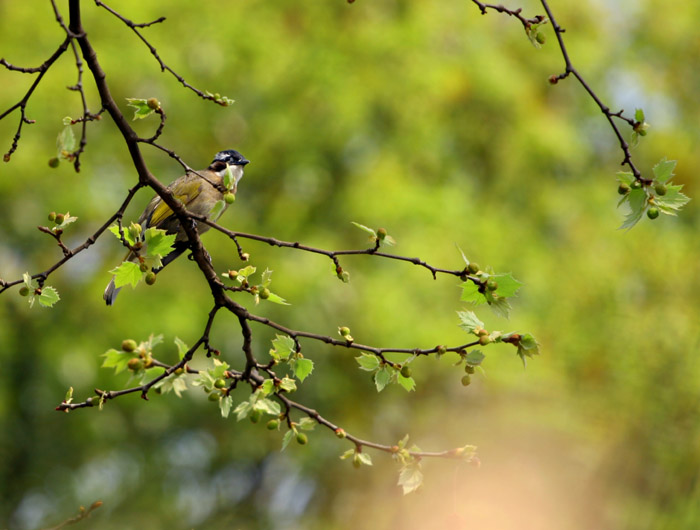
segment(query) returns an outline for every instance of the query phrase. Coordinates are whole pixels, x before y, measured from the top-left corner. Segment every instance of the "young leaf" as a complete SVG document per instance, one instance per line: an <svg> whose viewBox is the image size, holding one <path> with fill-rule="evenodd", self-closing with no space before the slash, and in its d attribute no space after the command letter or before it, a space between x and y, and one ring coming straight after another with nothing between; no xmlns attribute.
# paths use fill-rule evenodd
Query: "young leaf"
<svg viewBox="0 0 700 530"><path fill-rule="evenodd" d="M415 390L416 385L415 380L411 377L405 377L400 374L398 376L398 382L405 390L410 392L411 391Z"/></svg>
<svg viewBox="0 0 700 530"><path fill-rule="evenodd" d="M522 285L523 284L514 278L511 273L505 273L492 276L497 282L498 286L495 292L498 295L502 297L509 297L515 295Z"/></svg>
<svg viewBox="0 0 700 530"><path fill-rule="evenodd" d="M287 301L278 295L274 293L270 292L269 297L268 295L267 301L281 305L290 305Z"/></svg>
<svg viewBox="0 0 700 530"><path fill-rule="evenodd" d="M173 245L177 234L166 234L165 230L150 227L145 232L145 240L147 244L147 256L157 256L166 257L173 249Z"/></svg>
<svg viewBox="0 0 700 530"><path fill-rule="evenodd" d="M374 355L363 353L354 359L360 364L360 369L372 372L378 369L380 362L379 358Z"/></svg>
<svg viewBox="0 0 700 530"><path fill-rule="evenodd" d="M483 329L484 323L477 318L475 314L471 311L458 311L457 313L460 319L459 327L471 334L475 329Z"/></svg>
<svg viewBox="0 0 700 530"><path fill-rule="evenodd" d="M423 481L423 475L417 464L412 463L402 468L399 475L398 485L402 486L404 495L413 492L419 487L420 487Z"/></svg>
<svg viewBox="0 0 700 530"><path fill-rule="evenodd" d="M390 382L392 373L390 372L388 367L384 366L375 373L374 379L376 387L378 392L381 392L386 386Z"/></svg>
<svg viewBox="0 0 700 530"><path fill-rule="evenodd" d="M230 413L232 405L232 398L229 394L229 396L225 396L219 399L219 406L221 414L223 418L227 418Z"/></svg>
<svg viewBox="0 0 700 530"><path fill-rule="evenodd" d="M281 410L280 404L274 401L270 400L266 398L259 398L253 406L253 410L258 410L270 415L277 416L280 414Z"/></svg>
<svg viewBox="0 0 700 530"><path fill-rule="evenodd" d="M281 451L284 451L292 439L295 435L296 434L294 430L290 429L284 434L283 438Z"/></svg>
<svg viewBox="0 0 700 530"><path fill-rule="evenodd" d="M210 212L208 218L215 221L220 217L224 210L226 206L226 202L222 199L216 202Z"/></svg>
<svg viewBox="0 0 700 530"><path fill-rule="evenodd" d="M269 395L275 391L274 380L272 379L265 379L260 387L259 387L261 392L266 396Z"/></svg>
<svg viewBox="0 0 700 530"><path fill-rule="evenodd" d="M126 261L111 271L108 271L115 276L115 286L118 288L128 284L131 284L134 288L141 279L143 275L137 263Z"/></svg>
<svg viewBox="0 0 700 530"><path fill-rule="evenodd" d="M672 176L674 176L673 172L676 166L677 162L674 160L667 160L664 158L653 167L653 171L656 181L660 183L664 183L668 181Z"/></svg>
<svg viewBox="0 0 700 530"><path fill-rule="evenodd" d="M313 430L316 427L317 423L316 421L309 417L304 417L297 423L296 427L299 429L309 431Z"/></svg>
<svg viewBox="0 0 700 530"><path fill-rule="evenodd" d="M655 205L659 208L660 211L668 215L676 215L675 212L679 210L691 200L680 191L684 185L668 185L666 194L662 196L656 196L654 200Z"/></svg>
<svg viewBox="0 0 700 530"><path fill-rule="evenodd" d="M41 290L41 293L38 298L40 305L47 307L51 307L60 300L57 290L53 287L44 285Z"/></svg>
<svg viewBox="0 0 700 530"><path fill-rule="evenodd" d="M119 373L126 369L128 361L132 358L131 355L118 351L114 349L109 349L106 353L102 355L105 359L102 364L102 368L115 368L115 374Z"/></svg>
<svg viewBox="0 0 700 530"><path fill-rule="evenodd" d="M175 337L174 342L178 350L178 355L180 360L184 358L185 355L189 349L188 345L183 341L177 337Z"/></svg>
<svg viewBox="0 0 700 530"><path fill-rule="evenodd" d="M645 115L643 109L639 108L635 110L635 121L638 122L643 123L645 120Z"/></svg>
<svg viewBox="0 0 700 530"><path fill-rule="evenodd" d="M481 364L485 357L485 355L479 350L471 350L465 357L466 363L472 366L477 366Z"/></svg>
<svg viewBox="0 0 700 530"><path fill-rule="evenodd" d="M295 381L293 379L286 377L284 377L281 382L279 386L280 389L285 391L288 392L293 392L297 389Z"/></svg>
<svg viewBox="0 0 700 530"><path fill-rule="evenodd" d="M363 452L356 452L355 454L357 459L360 463L364 465L370 466L374 465L372 463L371 457L372 456L367 453Z"/></svg>
<svg viewBox="0 0 700 530"><path fill-rule="evenodd" d="M234 411L233 411L236 416L238 422L245 418L249 416L253 409L251 402L246 400L238 404Z"/></svg>
<svg viewBox="0 0 700 530"><path fill-rule="evenodd" d="M142 119L148 116L153 113L155 109L149 107L146 99L132 98L126 98L129 106L135 108L133 120Z"/></svg>
<svg viewBox="0 0 700 530"><path fill-rule="evenodd" d="M351 223L355 226L371 235L372 237L376 239L377 235L376 231L366 226L353 221Z"/></svg>
<svg viewBox="0 0 700 530"><path fill-rule="evenodd" d="M223 179L223 183L225 187L227 190L231 190L232 188L235 183L235 179L232 172L231 167L230 165L227 165L225 173Z"/></svg>
<svg viewBox="0 0 700 530"><path fill-rule="evenodd" d="M276 335L276 338L272 340L273 348L269 352L271 357L276 360L287 360L292 352L295 351L295 344L292 338L286 335Z"/></svg>
<svg viewBox="0 0 700 530"><path fill-rule="evenodd" d="M124 238L130 245L134 245L136 241L132 237L129 230L123 229ZM121 236L119 231L119 227L116 223L107 229L112 233L121 241Z"/></svg>
<svg viewBox="0 0 700 530"><path fill-rule="evenodd" d="M479 292L479 286L473 282L467 281L461 284L462 290L462 294L460 300L470 303L474 305L479 305L487 302L486 298L483 293Z"/></svg>
<svg viewBox="0 0 700 530"><path fill-rule="evenodd" d="M618 229L630 229L639 222L643 215L647 204L647 195L645 190L640 188L641 189L633 189L625 196L629 210L624 222Z"/></svg>
<svg viewBox="0 0 700 530"><path fill-rule="evenodd" d="M181 397L183 391L187 390L187 385L185 376L182 374L180 375L172 375L161 380L153 386L154 388L158 388L163 395L171 391L172 391L179 397Z"/></svg>
<svg viewBox="0 0 700 530"><path fill-rule="evenodd" d="M310 375L313 370L314 366L313 361L305 358L295 359L293 368L294 372L294 375L302 382Z"/></svg>

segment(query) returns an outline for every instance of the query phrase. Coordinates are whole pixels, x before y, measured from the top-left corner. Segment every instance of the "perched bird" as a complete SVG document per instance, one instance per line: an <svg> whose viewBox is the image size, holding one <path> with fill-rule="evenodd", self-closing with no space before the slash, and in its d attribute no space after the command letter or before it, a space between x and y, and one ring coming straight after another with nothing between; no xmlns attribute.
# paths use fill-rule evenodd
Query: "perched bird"
<svg viewBox="0 0 700 530"><path fill-rule="evenodd" d="M226 190L223 183L226 172L229 167L234 178L234 183L230 192L235 193L238 183L243 176L243 167L250 162L236 150L227 150L217 153L207 169L195 172L190 172L171 183L168 188L184 205L190 212L208 217L217 202L223 199ZM149 203L138 220L143 232L148 228L153 227L165 230L169 234L177 234L173 251L162 259L162 266L153 272L159 271L189 248L188 239L177 217L162 199L157 194ZM107 305L112 305L120 289L115 286L114 276L104 291L103 297ZM137 261L139 256L130 250L123 261ZM196 224L200 235L208 230L209 226L205 224ZM229 204L225 201L225 207L218 213L217 219Z"/></svg>

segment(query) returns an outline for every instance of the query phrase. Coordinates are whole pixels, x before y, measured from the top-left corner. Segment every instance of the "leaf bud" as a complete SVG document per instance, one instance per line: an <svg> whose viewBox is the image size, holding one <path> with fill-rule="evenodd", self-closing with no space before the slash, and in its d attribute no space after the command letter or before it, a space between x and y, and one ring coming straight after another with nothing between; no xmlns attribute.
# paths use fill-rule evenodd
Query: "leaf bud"
<svg viewBox="0 0 700 530"><path fill-rule="evenodd" d="M241 260L244 261L244 262L249 260L250 258L250 254L245 252L240 255Z"/></svg>
<svg viewBox="0 0 700 530"><path fill-rule="evenodd" d="M384 240L387 235L387 230L384 228L379 228L377 231L377 236L379 240Z"/></svg>
<svg viewBox="0 0 700 530"><path fill-rule="evenodd" d="M344 326L343 327L339 327L338 329L341 336L346 337L349 335L350 335L350 330L348 327Z"/></svg>
<svg viewBox="0 0 700 530"><path fill-rule="evenodd" d="M347 435L343 428L337 428L334 432L338 438L342 439L346 438Z"/></svg>
<svg viewBox="0 0 700 530"><path fill-rule="evenodd" d="M467 267L468 272L471 274L476 274L480 269L479 265L474 262L471 262Z"/></svg>
<svg viewBox="0 0 700 530"><path fill-rule="evenodd" d="M153 110L156 110L160 108L160 103L157 99L152 97L148 99L146 103L149 108Z"/></svg>
<svg viewBox="0 0 700 530"><path fill-rule="evenodd" d="M631 188L629 184L623 182L622 184L621 182L618 188L618 194L622 195L626 195L630 190Z"/></svg>
<svg viewBox="0 0 700 530"><path fill-rule="evenodd" d="M138 345L137 344L135 340L131 339L127 339L122 342L121 347L123 351L130 353L135 351Z"/></svg>
<svg viewBox="0 0 700 530"><path fill-rule="evenodd" d="M63 223L65 219L65 215L61 213L57 213L55 219L56 224L60 224L59 225Z"/></svg>
<svg viewBox="0 0 700 530"><path fill-rule="evenodd" d="M446 346L442 345L438 345L437 348L437 354L440 355L444 355L447 351L447 350Z"/></svg>

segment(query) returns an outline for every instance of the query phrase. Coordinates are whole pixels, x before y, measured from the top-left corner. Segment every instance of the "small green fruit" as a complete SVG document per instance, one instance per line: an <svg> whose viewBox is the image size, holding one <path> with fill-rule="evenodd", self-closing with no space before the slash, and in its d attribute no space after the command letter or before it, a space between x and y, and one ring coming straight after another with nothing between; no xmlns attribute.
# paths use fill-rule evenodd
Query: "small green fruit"
<svg viewBox="0 0 700 530"><path fill-rule="evenodd" d="M30 289L25 285L19 289L19 294L24 297L28 296L30 291Z"/></svg>
<svg viewBox="0 0 700 530"><path fill-rule="evenodd" d="M250 421L253 423L258 423L262 416L262 411L260 410L254 409L250 414Z"/></svg>
<svg viewBox="0 0 700 530"><path fill-rule="evenodd" d="M139 268L141 272L147 272L149 269L145 262L139 264Z"/></svg>
<svg viewBox="0 0 700 530"><path fill-rule="evenodd" d="M346 437L347 435L343 428L337 428L335 431L336 436L341 439L347 438Z"/></svg>
<svg viewBox="0 0 700 530"><path fill-rule="evenodd" d="M269 289L265 287L263 287L259 292L259 297L262 299L267 299L269 298L271 293Z"/></svg>
<svg viewBox="0 0 700 530"><path fill-rule="evenodd" d="M223 197L225 202L228 204L231 204L235 202L235 194L231 192L226 192Z"/></svg>
<svg viewBox="0 0 700 530"><path fill-rule="evenodd" d="M465 367L465 372L468 374L474 374L475 370L475 369L472 365L466 364Z"/></svg>
<svg viewBox="0 0 700 530"><path fill-rule="evenodd" d="M490 343L491 341L490 337L487 335L482 335L479 337L479 341L478 341L480 345L484 346Z"/></svg>
<svg viewBox="0 0 700 530"><path fill-rule="evenodd" d="M491 279L489 280L488 280L486 285L488 290L491 291L496 291L498 288L498 284L495 280Z"/></svg>
<svg viewBox="0 0 700 530"><path fill-rule="evenodd" d="M218 389L224 388L226 385L226 381L222 378L218 378L220 379L216 379L214 383L214 387Z"/></svg>
<svg viewBox="0 0 700 530"><path fill-rule="evenodd" d="M137 344L135 340L131 339L127 339L122 342L121 346L123 351L130 353L135 351L138 345Z"/></svg>
<svg viewBox="0 0 700 530"><path fill-rule="evenodd" d="M344 326L339 328L339 332L341 336L346 337L349 335L350 335L350 330L348 327Z"/></svg>
<svg viewBox="0 0 700 530"><path fill-rule="evenodd" d="M655 191L657 195L661 196L666 195L667 191L667 187L666 185L662 183L658 183L655 187Z"/></svg>
<svg viewBox="0 0 700 530"><path fill-rule="evenodd" d="M296 440L300 445L304 445L308 443L308 438L306 434L302 432L297 432L296 436Z"/></svg>
<svg viewBox="0 0 700 530"><path fill-rule="evenodd" d="M467 267L468 272L471 274L476 274L480 269L479 265L473 262L471 262Z"/></svg>
<svg viewBox="0 0 700 530"><path fill-rule="evenodd" d="M222 395L221 393L214 391L215 392L211 392L208 396L208 400L213 402L215 401L219 401Z"/></svg>
<svg viewBox="0 0 700 530"><path fill-rule="evenodd" d="M639 189L642 187L642 183L638 180L634 180L631 184L631 188L634 189Z"/></svg>
<svg viewBox="0 0 700 530"><path fill-rule="evenodd" d="M409 366L407 365L403 365L400 371L401 376L405 377L403 378L407 378L411 377L411 370Z"/></svg>
<svg viewBox="0 0 700 530"><path fill-rule="evenodd" d="M279 425L279 420L277 419L272 419L267 422L266 427L269 430L274 430L278 429Z"/></svg>
<svg viewBox="0 0 700 530"><path fill-rule="evenodd" d="M55 222L56 218L56 212L50 212L50 213L48 216L48 220L51 222Z"/></svg>
<svg viewBox="0 0 700 530"><path fill-rule="evenodd" d="M385 239L385 238L387 235L387 230L384 228L379 228L377 231L377 237L381 240Z"/></svg>
<svg viewBox="0 0 700 530"><path fill-rule="evenodd" d="M147 100L147 105L150 109L155 110L159 109L160 107L160 103L157 99L152 97Z"/></svg>
<svg viewBox="0 0 700 530"><path fill-rule="evenodd" d="M128 361L127 365L128 369L135 372L140 370L143 369L144 365L143 361L141 359L137 358L133 358Z"/></svg>
<svg viewBox="0 0 700 530"><path fill-rule="evenodd" d="M65 215L61 213L57 213L56 216L55 220L56 224L60 224L59 225L63 223L65 218Z"/></svg>
<svg viewBox="0 0 700 530"><path fill-rule="evenodd" d="M148 285L152 285L155 283L156 279L156 274L152 271L150 271L146 274L145 279L145 283Z"/></svg>
<svg viewBox="0 0 700 530"><path fill-rule="evenodd" d="M629 192L631 188L629 184L625 183L620 183L620 184L618 188L618 194L622 195L626 195Z"/></svg>
<svg viewBox="0 0 700 530"><path fill-rule="evenodd" d="M658 208L654 207L652 207L647 210L647 217L652 220L658 218L660 213Z"/></svg>
<svg viewBox="0 0 700 530"><path fill-rule="evenodd" d="M54 158L50 158L48 162L49 167L53 168L57 168L58 167L60 162L58 158L56 157L52 157Z"/></svg>
<svg viewBox="0 0 700 530"><path fill-rule="evenodd" d="M536 41L540 44L544 44L546 40L546 36L543 33L539 32L538 32L535 37Z"/></svg>
<svg viewBox="0 0 700 530"><path fill-rule="evenodd" d="M471 382L471 378L469 374L465 374L461 379L461 382L463 386L469 386Z"/></svg>

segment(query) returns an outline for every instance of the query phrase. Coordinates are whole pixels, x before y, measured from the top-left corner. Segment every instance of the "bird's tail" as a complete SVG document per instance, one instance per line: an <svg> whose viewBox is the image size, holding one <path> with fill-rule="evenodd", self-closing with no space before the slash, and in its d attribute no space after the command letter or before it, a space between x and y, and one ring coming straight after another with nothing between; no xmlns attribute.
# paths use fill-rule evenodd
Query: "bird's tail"
<svg viewBox="0 0 700 530"><path fill-rule="evenodd" d="M108 306L112 306L121 288L116 288L115 283L114 276L107 286L103 294L103 298Z"/></svg>

